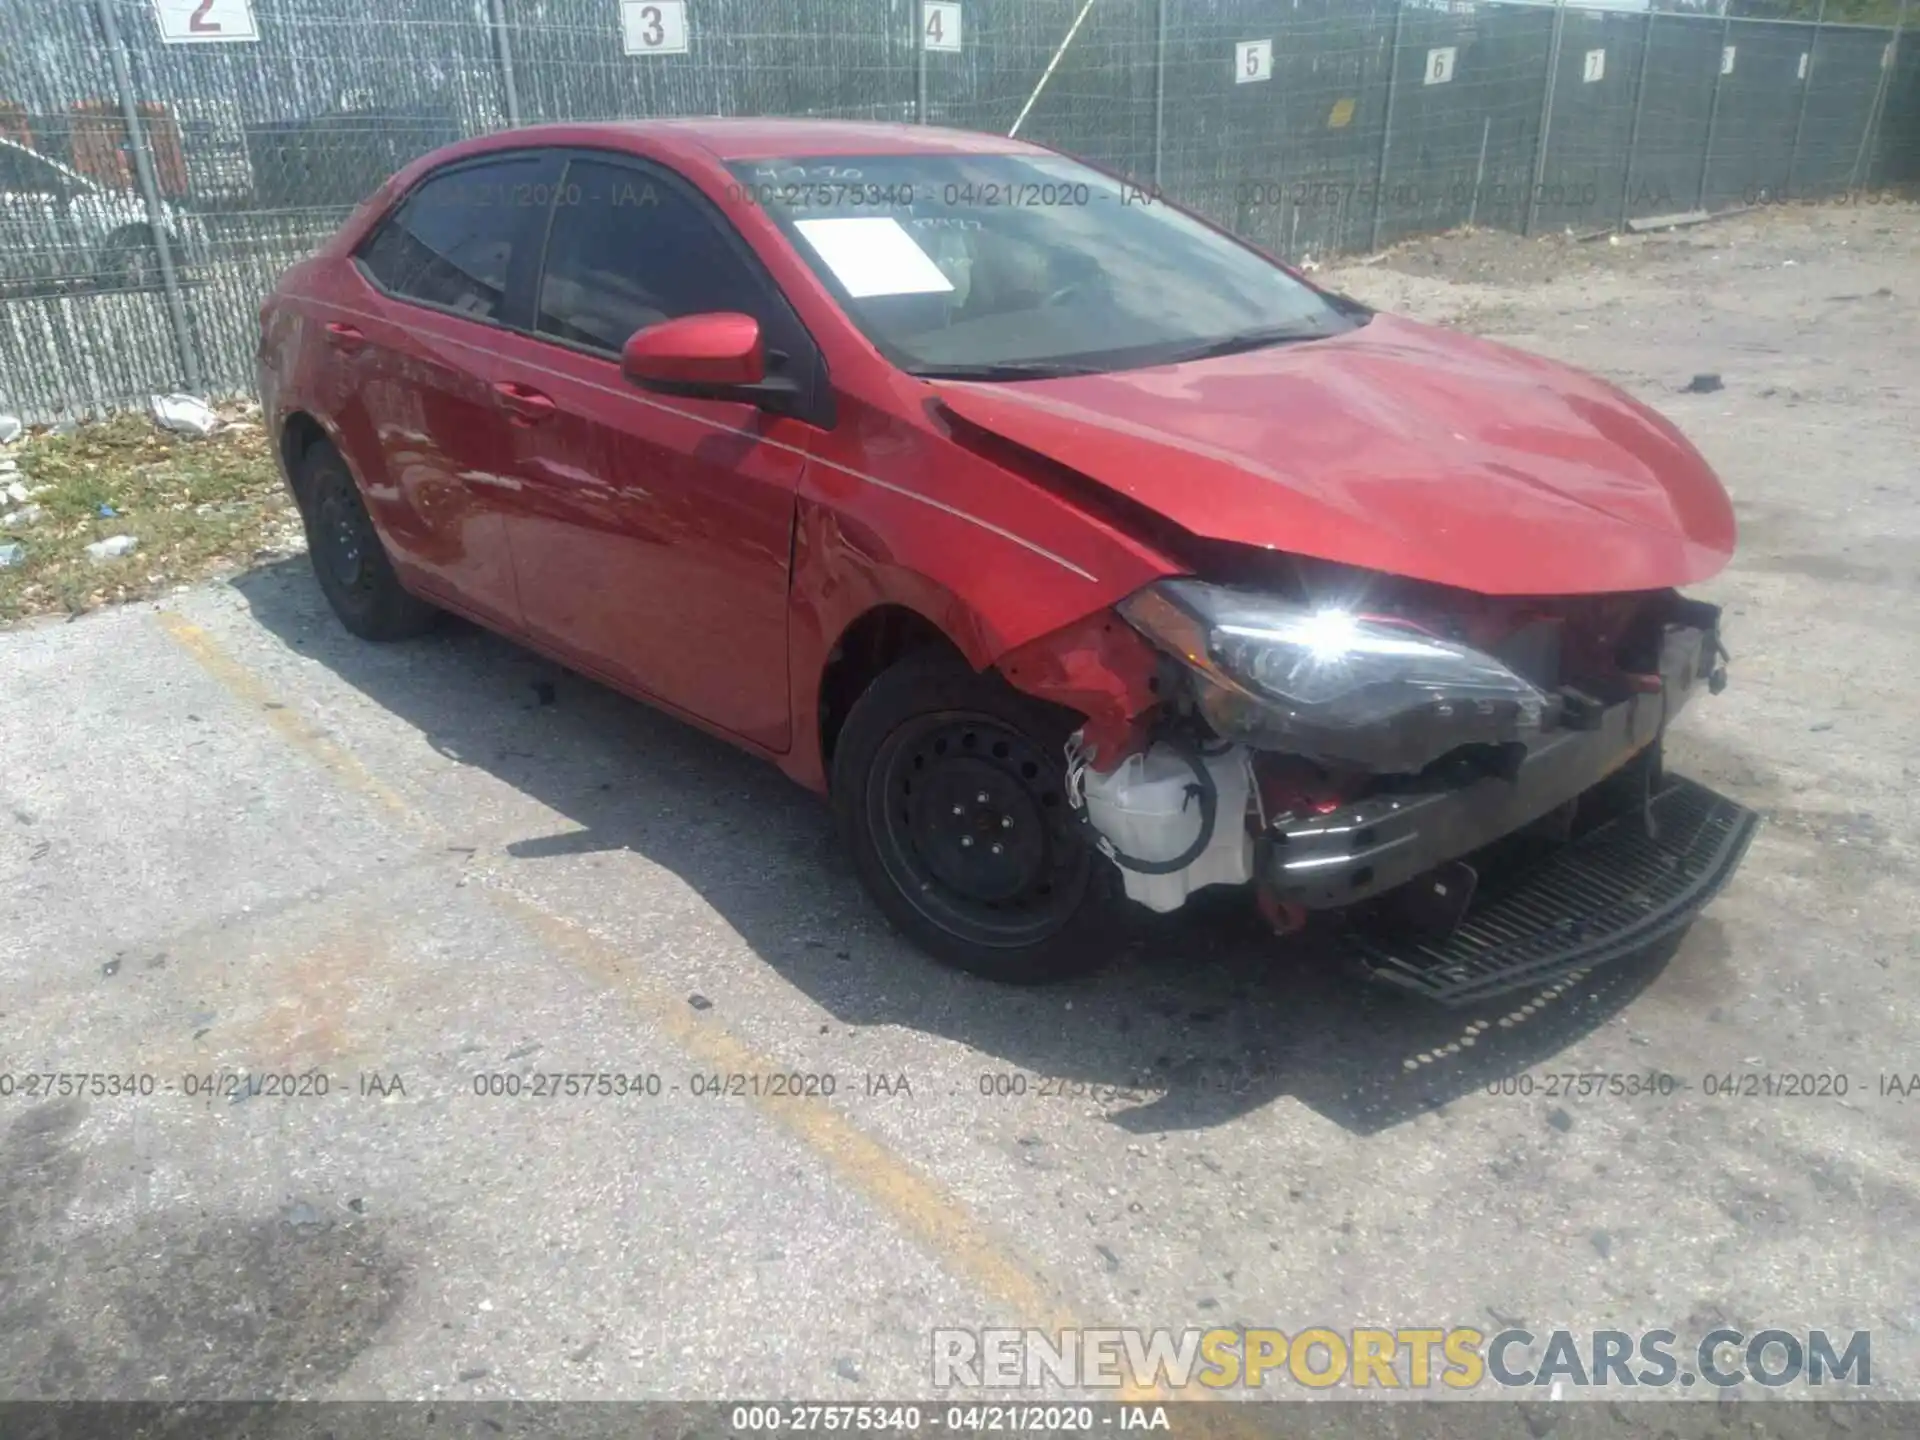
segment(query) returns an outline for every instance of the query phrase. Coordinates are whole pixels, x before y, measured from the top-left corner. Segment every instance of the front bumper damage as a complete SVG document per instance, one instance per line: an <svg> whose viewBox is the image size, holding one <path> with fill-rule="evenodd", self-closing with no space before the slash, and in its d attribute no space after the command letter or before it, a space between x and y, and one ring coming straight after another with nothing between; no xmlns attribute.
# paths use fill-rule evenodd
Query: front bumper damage
<svg viewBox="0 0 1920 1440"><path fill-rule="evenodd" d="M1333 929L1350 958L1381 981L1444 1004L1469 1004L1506 991L1535 987L1638 952L1688 925L1735 872L1759 823L1752 811L1692 781L1660 774L1660 755L1666 728L1696 692L1724 684L1716 610L1680 601L1651 650L1603 696L1571 686L1551 693L1551 719L1523 744L1504 748L1499 766L1463 773L1441 764L1414 775L1379 775L1351 801L1297 794L1287 808L1267 805L1255 780L1244 864L1225 834L1183 873L1130 864L1093 816L1097 797L1108 822L1115 815L1110 779L1082 774L1090 826L1128 875L1128 893L1155 910L1177 909L1190 889L1251 879L1263 907L1282 929L1311 924ZM1038 664L1031 651L1009 678L1068 701L1090 717L1082 748L1138 756L1168 731L1155 703L1179 689L1166 678L1150 686L1124 632L1104 627ZM1200 779L1201 763L1214 774L1209 801L1231 793L1219 776L1238 753L1252 771L1264 762L1258 749L1210 748L1202 729L1191 773L1176 766L1174 779ZM1182 840L1197 827L1163 765L1153 785ZM1122 818L1136 823L1152 806L1132 800ZM1114 677L1106 695L1088 676ZM1134 657L1127 671L1113 663L1115 653Z"/></svg>
<svg viewBox="0 0 1920 1440"><path fill-rule="evenodd" d="M1579 727L1550 730L1530 743L1511 776L1485 776L1470 784L1371 797L1327 813L1278 817L1269 826L1263 875L1279 899L1313 909L1342 908L1390 891L1446 862L1478 850L1551 814L1628 764L1660 739L1665 727L1710 673L1716 647L1708 631L1686 629L1670 632L1663 649L1659 688L1592 710L1579 719Z"/></svg>
<svg viewBox="0 0 1920 1440"><path fill-rule="evenodd" d="M1689 924L1735 872L1759 823L1756 813L1692 781L1670 776L1642 813L1626 812L1550 853L1503 891L1471 906L1457 926L1445 936L1383 935L1352 927L1340 937L1350 954L1379 979L1447 1005L1462 1005L1565 978L1579 978L1594 966L1640 953Z"/></svg>
<svg viewBox="0 0 1920 1440"><path fill-rule="evenodd" d="M1550 731L1531 744L1511 777L1484 777L1465 787L1381 796L1310 818L1279 817L1261 846L1263 880L1278 898L1314 911L1358 906L1356 917L1368 916L1367 900L1408 896L1432 913L1432 891L1454 891L1440 926L1349 924L1338 937L1350 956L1376 978L1446 1005L1461 1005L1579 975L1595 966L1641 952L1687 926L1731 878L1759 824L1754 812L1692 780L1659 775L1659 747L1667 726L1696 690L1714 681L1720 648L1716 631L1686 627L1669 630L1662 648L1658 686L1578 716L1579 727ZM1529 830L1549 826L1610 777L1631 779L1641 798L1597 827L1507 867L1498 887L1478 894L1478 855Z"/></svg>

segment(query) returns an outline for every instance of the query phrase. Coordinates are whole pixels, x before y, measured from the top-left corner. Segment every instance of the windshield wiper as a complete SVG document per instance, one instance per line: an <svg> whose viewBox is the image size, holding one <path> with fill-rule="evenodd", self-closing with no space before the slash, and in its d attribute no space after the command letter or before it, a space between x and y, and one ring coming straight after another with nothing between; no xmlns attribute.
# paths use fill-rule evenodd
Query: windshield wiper
<svg viewBox="0 0 1920 1440"><path fill-rule="evenodd" d="M1240 353L1270 346L1311 341L1329 338L1333 332L1316 329L1303 329L1296 325L1238 332L1154 359L1154 365L1173 364Z"/></svg>
<svg viewBox="0 0 1920 1440"><path fill-rule="evenodd" d="M1046 362L1009 362L976 365L938 364L916 366L909 372L921 378L984 381L1008 381L1055 378L1106 373L1103 368L1078 364Z"/></svg>

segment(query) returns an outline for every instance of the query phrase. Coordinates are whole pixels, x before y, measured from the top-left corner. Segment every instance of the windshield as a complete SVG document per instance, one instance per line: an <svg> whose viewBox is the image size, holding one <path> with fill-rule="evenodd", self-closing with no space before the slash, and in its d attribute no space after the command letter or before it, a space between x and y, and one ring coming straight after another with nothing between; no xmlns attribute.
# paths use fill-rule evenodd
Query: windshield
<svg viewBox="0 0 1920 1440"><path fill-rule="evenodd" d="M800 158L734 163L732 197L766 208L867 337L900 368L925 376L1014 379L1132 368L1332 335L1359 323L1365 312L1340 307L1264 257L1179 212L1149 192L1058 156L914 154L867 157Z"/></svg>

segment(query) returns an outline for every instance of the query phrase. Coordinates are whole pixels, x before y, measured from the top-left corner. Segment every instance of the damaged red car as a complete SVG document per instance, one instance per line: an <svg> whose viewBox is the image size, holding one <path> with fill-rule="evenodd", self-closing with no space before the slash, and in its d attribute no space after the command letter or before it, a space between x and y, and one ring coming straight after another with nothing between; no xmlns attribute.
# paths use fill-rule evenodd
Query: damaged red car
<svg viewBox="0 0 1920 1440"><path fill-rule="evenodd" d="M761 755L831 800L860 875L892 922L934 957L1003 981L1041 981L1098 966L1126 902L1170 912L1203 887L1239 886L1281 933L1316 927L1374 975L1448 1003L1553 981L1638 950L1686 925L1737 867L1757 821L1741 806L1662 769L1662 737L1692 696L1725 683L1719 610L1679 592L1727 563L1736 531L1724 489L1672 424L1609 385L1548 360L1367 309L1152 193L1031 143L940 129L830 122L696 120L538 127L467 141L420 159L386 184L319 253L287 272L261 310L260 390L324 593L348 629L373 640L408 637L453 610Z"/></svg>

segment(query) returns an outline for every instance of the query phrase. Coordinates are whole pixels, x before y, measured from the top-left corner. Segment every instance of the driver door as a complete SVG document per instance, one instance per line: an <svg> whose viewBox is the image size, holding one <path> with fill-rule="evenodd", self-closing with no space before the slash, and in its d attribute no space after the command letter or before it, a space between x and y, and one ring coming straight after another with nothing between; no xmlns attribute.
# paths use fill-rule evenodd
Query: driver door
<svg viewBox="0 0 1920 1440"><path fill-rule="evenodd" d="M806 421L744 403L650 395L624 380L619 349L634 331L664 319L712 311L740 311L759 319L771 369L784 366L808 394L821 378L817 349L745 243L704 196L672 172L605 151L572 155L560 187L535 295L532 335L502 336L493 375L515 413L516 478L508 533L524 619L531 637L574 662L772 751L790 745L787 637L789 567L797 492L817 430Z"/></svg>

